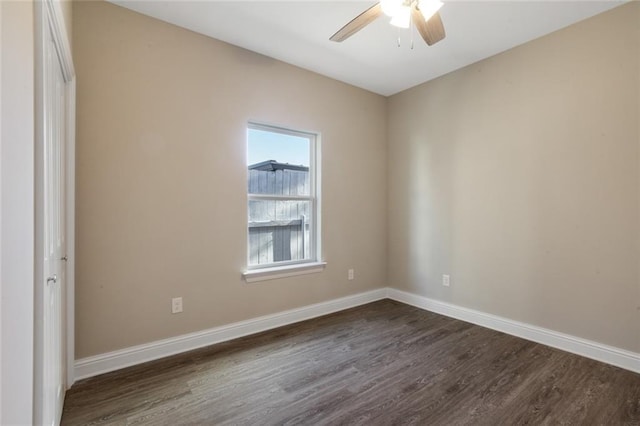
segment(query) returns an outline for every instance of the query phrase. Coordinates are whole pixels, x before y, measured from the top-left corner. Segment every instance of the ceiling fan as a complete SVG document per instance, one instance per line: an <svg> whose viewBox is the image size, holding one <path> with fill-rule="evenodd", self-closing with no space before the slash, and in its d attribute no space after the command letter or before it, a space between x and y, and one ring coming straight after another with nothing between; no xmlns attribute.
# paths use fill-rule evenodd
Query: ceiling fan
<svg viewBox="0 0 640 426"><path fill-rule="evenodd" d="M352 20L330 37L330 41L342 42L372 22L383 14L391 17L390 23L395 26L402 28L408 28L412 21L426 43L430 46L445 38L445 32L443 24L438 11L443 4L440 0L382 0L363 12Z"/></svg>

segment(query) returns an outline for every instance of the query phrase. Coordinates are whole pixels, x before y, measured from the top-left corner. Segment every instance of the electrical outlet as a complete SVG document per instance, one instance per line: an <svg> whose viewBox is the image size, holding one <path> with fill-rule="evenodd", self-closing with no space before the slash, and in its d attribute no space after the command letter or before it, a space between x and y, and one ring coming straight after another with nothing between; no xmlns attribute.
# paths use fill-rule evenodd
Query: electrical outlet
<svg viewBox="0 0 640 426"><path fill-rule="evenodd" d="M172 314L180 313L183 312L183 302L182 297L175 297L177 298L172 298Z"/></svg>
<svg viewBox="0 0 640 426"><path fill-rule="evenodd" d="M354 280L354 269L349 269L348 272L348 280Z"/></svg>
<svg viewBox="0 0 640 426"><path fill-rule="evenodd" d="M450 286L450 276L445 274L443 274L442 279L442 285L448 287Z"/></svg>

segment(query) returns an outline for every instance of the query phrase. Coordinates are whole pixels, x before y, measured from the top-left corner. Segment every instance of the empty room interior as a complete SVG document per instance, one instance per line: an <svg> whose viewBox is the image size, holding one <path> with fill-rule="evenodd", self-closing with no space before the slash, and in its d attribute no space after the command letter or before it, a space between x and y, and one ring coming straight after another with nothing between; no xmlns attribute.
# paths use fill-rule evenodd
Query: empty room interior
<svg viewBox="0 0 640 426"><path fill-rule="evenodd" d="M640 425L640 1L398 1L302 2L81 1L4 2L0 5L1 83L0 207L2 371L0 424L145 425L415 424L420 425L577 424Z"/></svg>

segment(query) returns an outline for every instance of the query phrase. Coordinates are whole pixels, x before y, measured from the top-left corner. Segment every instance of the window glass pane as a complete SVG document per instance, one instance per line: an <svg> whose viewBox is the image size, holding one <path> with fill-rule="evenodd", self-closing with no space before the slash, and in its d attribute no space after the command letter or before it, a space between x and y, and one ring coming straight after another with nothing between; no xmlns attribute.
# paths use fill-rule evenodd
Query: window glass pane
<svg viewBox="0 0 640 426"><path fill-rule="evenodd" d="M310 206L310 201L286 200L249 200L249 219L248 223L249 239L249 265L258 265L279 262L311 259L310 230L309 218Z"/></svg>
<svg viewBox="0 0 640 426"><path fill-rule="evenodd" d="M309 167L310 161L310 146L309 139L303 136L296 136L277 132L248 128L248 165L250 165L262 162L272 160L282 163Z"/></svg>
<svg viewBox="0 0 640 426"><path fill-rule="evenodd" d="M309 172L308 168L301 170L293 170L284 165L282 169L278 164L272 165L275 170L263 170L249 169L248 193L253 194L290 195L303 195L308 196L310 193L310 185Z"/></svg>
<svg viewBox="0 0 640 426"><path fill-rule="evenodd" d="M249 128L248 133L248 166L249 170L248 191L251 194L292 195L310 195L309 167L310 161L310 140L306 137L254 129Z"/></svg>

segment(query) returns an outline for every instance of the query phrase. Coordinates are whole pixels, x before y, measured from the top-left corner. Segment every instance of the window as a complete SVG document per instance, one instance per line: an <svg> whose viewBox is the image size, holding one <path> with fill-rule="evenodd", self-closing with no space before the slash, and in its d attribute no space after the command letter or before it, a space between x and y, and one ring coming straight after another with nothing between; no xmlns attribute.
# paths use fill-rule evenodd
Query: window
<svg viewBox="0 0 640 426"><path fill-rule="evenodd" d="M317 265L319 256L318 177L317 151L318 147L317 135L310 133L251 123L248 127L247 135L248 161L248 266L249 272L245 273L245 277L251 274L251 270L271 268Z"/></svg>

